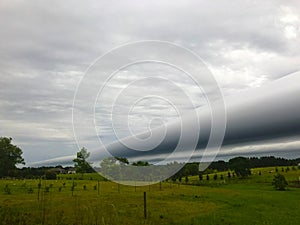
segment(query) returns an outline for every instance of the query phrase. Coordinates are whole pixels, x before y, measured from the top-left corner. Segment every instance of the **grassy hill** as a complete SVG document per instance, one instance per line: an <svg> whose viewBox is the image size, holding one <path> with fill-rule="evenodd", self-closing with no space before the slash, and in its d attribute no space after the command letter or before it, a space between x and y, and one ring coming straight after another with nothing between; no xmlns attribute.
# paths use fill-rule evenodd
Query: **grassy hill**
<svg viewBox="0 0 300 225"><path fill-rule="evenodd" d="M96 174L72 175L60 175L58 180L42 180L39 190L39 180L0 180L0 224L77 224L102 224L126 224L130 225L151 224L235 224L239 225L268 224L277 225L300 224L299 206L300 188L289 187L287 191L275 191L271 184L273 178L276 173L274 168L257 168L252 170L252 176L246 179L232 178L227 178L227 173L217 173L218 179L213 181L214 173L208 175L212 178L208 181L204 180L199 184L199 177L189 177L189 185L169 182L141 187L125 186L107 181L99 180L100 176ZM283 173L289 182L299 181L300 170L293 170ZM143 198L143 192L147 192L147 219L144 219ZM219 179L221 174L225 177L223 181Z"/></svg>

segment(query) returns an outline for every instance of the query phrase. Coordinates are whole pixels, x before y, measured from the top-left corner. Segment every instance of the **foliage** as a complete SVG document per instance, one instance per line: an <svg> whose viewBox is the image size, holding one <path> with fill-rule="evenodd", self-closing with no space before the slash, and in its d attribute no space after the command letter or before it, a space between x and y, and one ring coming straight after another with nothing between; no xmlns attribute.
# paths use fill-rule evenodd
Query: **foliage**
<svg viewBox="0 0 300 225"><path fill-rule="evenodd" d="M47 180L56 180L57 178L57 176L55 172L50 170L48 170L47 172L46 170L45 177Z"/></svg>
<svg viewBox="0 0 300 225"><path fill-rule="evenodd" d="M2 137L0 137L0 177L3 177L12 175L16 170L16 164L25 164L24 161L22 157L22 150L18 147L17 146L12 144L12 138Z"/></svg>
<svg viewBox="0 0 300 225"><path fill-rule="evenodd" d="M150 164L146 161L136 161L138 162L133 162L132 165L135 166L149 166Z"/></svg>
<svg viewBox="0 0 300 225"><path fill-rule="evenodd" d="M284 175L278 173L276 176L275 174L272 184L273 185L275 189L280 190L285 190L288 184L288 182L286 180Z"/></svg>
<svg viewBox="0 0 300 225"><path fill-rule="evenodd" d="M94 170L91 167L91 163L90 163L86 160L89 158L90 154L87 150L87 149L83 147L78 153L77 151L77 156L73 161L75 164L75 168L77 173L79 173L83 174L84 173L91 172Z"/></svg>
<svg viewBox="0 0 300 225"><path fill-rule="evenodd" d="M125 164L129 164L129 162L127 158L123 157L115 157L115 159Z"/></svg>
<svg viewBox="0 0 300 225"><path fill-rule="evenodd" d="M229 160L229 165L230 169L234 170L237 176L246 177L250 175L251 175L251 165L250 160L244 157L237 157Z"/></svg>
<svg viewBox="0 0 300 225"><path fill-rule="evenodd" d="M76 180L77 186L72 197L71 189L73 182L71 178L76 176L80 177L80 174L62 174L63 179L53 183L49 193L44 193L44 187L50 185L51 181L41 180L43 188L40 193L40 199L37 198L39 180L20 180L14 179L0 180L0 196L1 200L0 215L0 224L20 224L24 225L41 224L47 225L54 224L76 224L80 225L99 224L128 224L132 225L175 224L189 225L194 224L241 224L245 225L262 224L280 225L285 224L299 224L300 218L299 212L300 208L299 201L300 188L291 188L292 191L283 192L273 191L271 184L275 174L275 167L268 168L252 168L253 174L249 179L227 179L227 171L218 173L218 179L223 173L226 184L219 179L214 182L213 177L214 173L209 174L210 181L203 180L200 186L185 185L184 181L181 185L170 182L161 182L162 187L160 190L160 183L149 186L121 186L119 194L117 184L107 181L99 181L99 196L97 190L98 179L90 180L90 176L96 177L97 173L91 174L84 174L83 180ZM143 191L148 192L148 206L149 218L143 219ZM297 181L300 174L299 170L295 171L291 170L288 174L284 174L288 182ZM198 175L189 177L189 184L199 185ZM3 190L7 183L11 190L11 195L4 195ZM34 194L28 194L28 187L33 187ZM83 191L84 184L88 188ZM260 170L262 175L257 175ZM203 185L207 182L210 186ZM281 206L284 201L284 207Z"/></svg>

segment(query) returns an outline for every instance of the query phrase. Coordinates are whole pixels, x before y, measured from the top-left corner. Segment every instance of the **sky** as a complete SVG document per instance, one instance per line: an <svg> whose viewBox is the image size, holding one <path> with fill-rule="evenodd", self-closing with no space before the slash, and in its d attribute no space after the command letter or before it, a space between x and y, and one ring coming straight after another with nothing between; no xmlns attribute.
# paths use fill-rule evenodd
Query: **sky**
<svg viewBox="0 0 300 225"><path fill-rule="evenodd" d="M112 49L130 42L146 40L158 40L177 44L192 51L202 59L216 79L224 95L235 95L244 90L261 86L299 70L300 52L300 1L258 1L222 0L218 1L186 0L175 1L165 0L152 2L143 0L111 1L39 1L1 0L0 5L0 97L0 136L10 136L17 145L23 150L25 161L29 163L61 156L74 155L82 145L76 141L73 133L72 116L73 99L79 84L84 77L89 67L98 58ZM102 100L95 103L96 118L95 123L96 129L104 144L115 140L111 123L115 122L121 137L128 136L127 123L131 125L131 132L136 133L148 129L150 120L152 127L176 118L177 113L170 103L158 98L141 99L133 108L129 116L124 119L124 111L134 97L147 89L151 89L165 98L169 96L176 96L176 104L186 111L204 104L205 99L202 92L182 72L159 63L143 63L119 70L106 88ZM147 79L135 87L117 106L116 119L112 120L109 106L112 96L138 77L144 77L154 74L174 81L191 99L191 103L187 103L177 90L165 89L163 83L156 83ZM296 151L299 145L299 139L294 140L282 140L268 144L259 143L234 147L232 151L236 154L248 152L259 154L271 154L275 150L284 154L286 150ZM82 138L88 141L95 134L87 134Z"/></svg>

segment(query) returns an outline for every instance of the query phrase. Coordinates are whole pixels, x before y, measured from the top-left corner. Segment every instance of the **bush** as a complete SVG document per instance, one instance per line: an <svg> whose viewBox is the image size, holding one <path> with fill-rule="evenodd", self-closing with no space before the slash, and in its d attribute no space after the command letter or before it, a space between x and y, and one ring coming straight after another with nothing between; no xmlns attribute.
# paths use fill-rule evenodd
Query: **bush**
<svg viewBox="0 0 300 225"><path fill-rule="evenodd" d="M185 183L188 183L189 180L187 175L185 178Z"/></svg>
<svg viewBox="0 0 300 225"><path fill-rule="evenodd" d="M56 180L57 176L55 172L53 171L47 171L45 174L46 179L49 180Z"/></svg>
<svg viewBox="0 0 300 225"><path fill-rule="evenodd" d="M214 180L216 180L218 179L218 175L216 174L214 174L214 178L213 176Z"/></svg>
<svg viewBox="0 0 300 225"><path fill-rule="evenodd" d="M276 176L275 174L272 184L275 188L275 189L280 190L285 190L288 184L284 176L284 175L281 174L277 174Z"/></svg>

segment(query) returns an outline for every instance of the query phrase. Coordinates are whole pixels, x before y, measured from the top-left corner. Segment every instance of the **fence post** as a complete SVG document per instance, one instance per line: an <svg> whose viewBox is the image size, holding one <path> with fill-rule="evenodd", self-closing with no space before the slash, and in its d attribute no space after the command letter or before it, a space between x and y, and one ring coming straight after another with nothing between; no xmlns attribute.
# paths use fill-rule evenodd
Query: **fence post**
<svg viewBox="0 0 300 225"><path fill-rule="evenodd" d="M144 219L147 219L147 209L146 196L146 192L144 192Z"/></svg>

